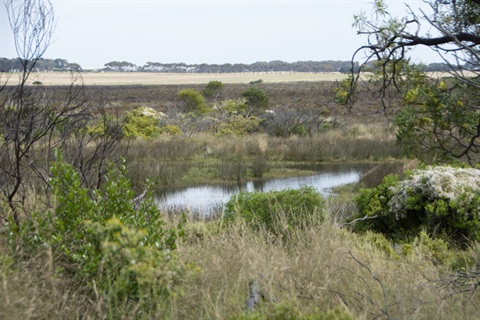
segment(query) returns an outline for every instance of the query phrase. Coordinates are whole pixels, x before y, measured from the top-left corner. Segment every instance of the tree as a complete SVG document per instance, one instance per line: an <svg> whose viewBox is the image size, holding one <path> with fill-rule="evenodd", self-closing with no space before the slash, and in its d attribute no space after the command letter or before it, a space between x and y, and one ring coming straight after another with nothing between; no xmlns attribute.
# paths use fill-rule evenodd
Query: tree
<svg viewBox="0 0 480 320"><path fill-rule="evenodd" d="M125 61L113 61L108 63L107 62L104 66L109 70L116 71L128 72L135 71L137 70L137 66L135 64Z"/></svg>
<svg viewBox="0 0 480 320"><path fill-rule="evenodd" d="M407 5L406 18L393 18L383 0L375 0L373 17L369 18L364 14L356 15L354 24L359 34L367 37L367 43L355 52L352 60L363 53L366 57L357 73L351 73L350 88L352 92L359 87L359 82L363 82L365 87L379 93L384 110L400 106L402 110L396 119L399 126L398 138L401 145L409 152L427 162L433 163L455 159L466 161L471 165L479 163L480 136L480 0L428 0L424 1L428 8L415 10ZM409 51L416 46L426 46L436 53L449 67L449 78L436 80L427 77L421 69L410 64ZM370 71L371 76L365 81L361 79L360 72ZM346 96L352 101L353 93Z"/></svg>
<svg viewBox="0 0 480 320"><path fill-rule="evenodd" d="M19 208L30 188L49 187L48 169L53 157L54 148L69 149L69 161L78 165L82 181L89 186L88 181L95 185L99 184L104 173L105 158L109 155L118 142L119 122L108 121L105 113L100 110L94 113L85 96L80 75L72 72L72 84L63 96L55 96L49 88L42 86L28 86L29 77L49 46L55 26L55 18L52 4L48 1L40 0L28 0L22 1L6 0L5 4L13 34L16 51L19 57L21 71L18 83L11 86L12 81L7 81L0 89L0 192L12 211L15 224L20 225ZM96 135L87 135L86 125L99 118L107 129Z"/></svg>

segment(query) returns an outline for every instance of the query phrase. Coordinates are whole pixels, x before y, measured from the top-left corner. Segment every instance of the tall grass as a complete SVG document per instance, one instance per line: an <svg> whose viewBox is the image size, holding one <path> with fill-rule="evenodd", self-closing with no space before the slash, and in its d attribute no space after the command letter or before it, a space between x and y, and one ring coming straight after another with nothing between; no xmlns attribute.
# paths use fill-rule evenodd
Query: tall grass
<svg viewBox="0 0 480 320"><path fill-rule="evenodd" d="M282 240L263 229L253 230L240 221L225 228L220 220L208 222L191 220L186 227L186 235L177 250L180 259L190 266L190 275L177 284L177 294L170 297L168 301L158 301L158 315L135 309L135 304L131 302L119 306L125 320L144 314L146 319L168 318L173 319L235 319L250 316L245 309L245 301L249 295L249 284L253 279L258 283L263 297L255 308L257 316L272 314L279 308L302 315L320 314L336 308L357 319L478 319L480 292L472 290L455 293L445 280L450 278L450 268L432 258L430 249L421 241L414 242L406 253L403 247L393 247L381 236L370 233L358 235L337 227L333 220L292 229L288 238ZM3 239L0 248L0 319L93 319L108 318L108 305L102 296L72 285L68 273L57 271L57 257L47 249L42 253L32 256L18 248L12 251Z"/></svg>
<svg viewBox="0 0 480 320"><path fill-rule="evenodd" d="M156 139L146 140L139 139L130 142L127 148L120 148L118 153L127 159L130 170L129 177L137 184L141 184L145 178L150 178L162 185L185 184L203 182L191 176L196 172L203 170L204 182L228 180L235 181L241 179L262 177L264 173L268 171L268 162L334 162L383 161L404 158L401 150L397 147L393 129L383 121L365 122L356 121L344 127L330 130L308 136L275 137L264 134L251 134L244 136L218 136L213 134L203 133L180 137L162 136Z"/></svg>
<svg viewBox="0 0 480 320"><path fill-rule="evenodd" d="M196 264L200 271L183 295L173 301L172 311L175 318L190 319L223 319L234 318L245 312L245 300L248 296L248 285L251 280L257 280L261 285L265 298L257 307L266 312L276 305L286 303L298 307L305 315L319 310L325 312L338 306L345 308L359 319L385 318L400 319L414 318L419 319L475 319L479 311L473 302L480 298L478 293L448 297L450 289L441 287L435 280L447 276L447 270L441 266L436 266L425 254L417 253L401 258L392 258L377 244L375 236L359 236L334 227L328 223L318 227L312 227L305 230L295 230L289 243L280 241L264 231L254 232L240 224L214 235L207 231L200 237L198 227L195 236L180 248L182 258Z"/></svg>

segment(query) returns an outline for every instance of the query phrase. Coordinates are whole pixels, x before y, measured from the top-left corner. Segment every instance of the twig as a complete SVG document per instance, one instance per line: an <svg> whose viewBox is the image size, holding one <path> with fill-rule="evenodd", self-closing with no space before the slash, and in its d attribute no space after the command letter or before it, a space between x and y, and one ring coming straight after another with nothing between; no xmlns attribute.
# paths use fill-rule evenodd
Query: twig
<svg viewBox="0 0 480 320"><path fill-rule="evenodd" d="M339 228L343 228L344 226L348 226L353 224L359 221L363 221L370 220L378 218L378 216L377 215L371 216L366 215L366 216L362 218L358 218L351 221L352 222L345 223L339 226Z"/></svg>

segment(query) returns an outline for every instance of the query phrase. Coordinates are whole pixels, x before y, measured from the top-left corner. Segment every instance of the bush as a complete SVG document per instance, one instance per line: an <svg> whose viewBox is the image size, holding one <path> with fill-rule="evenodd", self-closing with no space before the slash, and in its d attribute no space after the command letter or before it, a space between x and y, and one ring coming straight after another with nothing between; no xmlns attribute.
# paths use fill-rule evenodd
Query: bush
<svg viewBox="0 0 480 320"><path fill-rule="evenodd" d="M217 99L223 86L224 86L222 82L213 80L215 81L210 81L202 92L203 96L208 99Z"/></svg>
<svg viewBox="0 0 480 320"><path fill-rule="evenodd" d="M360 231L371 230L385 234L387 237L398 240L410 239L418 235L423 228L430 235L436 237L445 237L457 244L464 246L470 241L480 241L480 170L476 169L455 168L442 166L443 167L429 167L424 170L416 170L409 174L404 181L399 181L397 177L393 175L385 177L382 184L375 188L362 190L361 194L356 200L359 213L355 218L367 218L356 223L354 228Z"/></svg>
<svg viewBox="0 0 480 320"><path fill-rule="evenodd" d="M255 228L263 227L275 234L279 234L287 229L298 228L313 223L323 221L325 214L325 205L323 197L313 187L304 187L297 190L291 189L287 190L262 193L250 192L243 192L233 196L226 205L225 214L226 221L232 221L236 219L244 220L250 227Z"/></svg>
<svg viewBox="0 0 480 320"><path fill-rule="evenodd" d="M182 135L183 133L181 129L177 126L173 125L166 125L160 128L160 133L162 134L166 134L174 136L177 135Z"/></svg>
<svg viewBox="0 0 480 320"><path fill-rule="evenodd" d="M49 248L56 257L55 272L66 272L83 285L100 294L107 303L110 311L126 301L134 301L146 311L162 304L172 292L183 271L183 265L175 259L176 238L183 233L183 222L175 228L168 229L150 194L136 207L133 200L134 194L124 174L125 168L121 167L119 171L111 169L107 175L105 184L100 190L91 190L81 186L79 176L72 165L64 163L59 155L57 160L52 166L51 171L53 177L50 182L53 194L51 201L53 207L50 211L33 213L32 217L18 226L12 221L6 224L10 237L10 242L14 248L21 245L25 252L39 252ZM112 314L112 318L120 317Z"/></svg>
<svg viewBox="0 0 480 320"><path fill-rule="evenodd" d="M135 138L135 137L150 138L160 135L159 121L160 123L161 114L150 108L140 108L127 112L124 119L125 123L124 128L124 133L126 137Z"/></svg>
<svg viewBox="0 0 480 320"><path fill-rule="evenodd" d="M205 114L210 111L210 107L206 104L205 99L200 92L193 89L188 88L179 91L178 96L184 104L185 108L185 112L191 112L201 114Z"/></svg>
<svg viewBox="0 0 480 320"><path fill-rule="evenodd" d="M228 114L244 114L246 109L246 106L243 100L236 100L230 99L228 100L222 101L220 108L222 110Z"/></svg>
<svg viewBox="0 0 480 320"><path fill-rule="evenodd" d="M259 109L267 109L269 104L269 98L263 90L259 88L255 87L252 87L241 93L243 94L241 95L246 99L246 103L250 108Z"/></svg>
<svg viewBox="0 0 480 320"><path fill-rule="evenodd" d="M260 125L262 120L259 118L254 116L246 117L239 115L234 115L227 119L227 121L221 123L216 127L216 131L218 135L235 135L240 136L259 131Z"/></svg>

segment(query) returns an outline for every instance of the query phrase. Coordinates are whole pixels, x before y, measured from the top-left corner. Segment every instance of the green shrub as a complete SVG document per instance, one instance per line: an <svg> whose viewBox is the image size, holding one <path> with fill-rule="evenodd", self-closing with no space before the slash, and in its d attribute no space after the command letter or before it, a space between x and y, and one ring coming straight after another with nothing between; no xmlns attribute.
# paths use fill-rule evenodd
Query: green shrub
<svg viewBox="0 0 480 320"><path fill-rule="evenodd" d="M244 114L246 107L245 103L241 100L236 100L231 99L223 101L222 102L221 109L227 113L230 114Z"/></svg>
<svg viewBox="0 0 480 320"><path fill-rule="evenodd" d="M257 79L259 80L255 80L248 82L251 84L262 84L263 82L263 80L261 79Z"/></svg>
<svg viewBox="0 0 480 320"><path fill-rule="evenodd" d="M52 209L45 212L36 212L19 226L12 222L7 223L11 244L15 247L21 245L26 251L37 252L50 248L54 256L58 257L55 267L57 272L67 272L80 283L99 293L107 303L110 310L116 310L119 304L128 301L135 301L144 310L150 310L166 299L174 291L174 285L180 278L184 269L182 264L178 262L173 251L176 247L177 237L183 233L183 221L175 228L168 228L149 192L137 209L133 200L134 194L124 174L124 166L117 170L111 169L107 175L105 185L97 191L81 187L79 176L71 164L64 163L59 155L51 167L52 177L50 181L52 188ZM112 319L119 315L111 314Z"/></svg>
<svg viewBox="0 0 480 320"><path fill-rule="evenodd" d="M255 109L267 109L269 104L269 98L266 93L261 89L256 87L252 87L241 93L243 94L241 95L246 99L246 103L248 107Z"/></svg>
<svg viewBox="0 0 480 320"><path fill-rule="evenodd" d="M240 219L246 222L250 227L255 228L263 227L275 234L279 234L286 229L298 228L313 223L323 221L325 214L325 205L323 197L312 187L304 187L297 190L291 189L287 190L262 193L252 192L243 192L233 196L226 205L225 214L226 221L232 221L236 219Z"/></svg>
<svg viewBox="0 0 480 320"><path fill-rule="evenodd" d="M134 138L136 137L149 138L158 136L160 133L159 122L161 117L160 113L158 113L150 108L140 108L127 112L124 119L125 124L123 129L126 137Z"/></svg>
<svg viewBox="0 0 480 320"><path fill-rule="evenodd" d="M382 233L391 238L398 240L410 239L416 236L424 229L430 235L444 237L460 245L465 245L470 241L480 241L480 169L444 167L429 167L424 170L416 170L409 174L404 181L398 181L398 177L391 175L385 177L382 184L375 188L362 190L361 194L356 200L359 213L353 218L367 218L356 222L354 229L361 231L370 230Z"/></svg>
<svg viewBox="0 0 480 320"><path fill-rule="evenodd" d="M216 128L217 135L235 135L240 136L256 132L259 130L260 125L262 121L260 118L254 116L246 117L239 115L232 116L225 122L220 123Z"/></svg>
<svg viewBox="0 0 480 320"><path fill-rule="evenodd" d="M262 178L265 172L268 172L269 168L266 159L262 156L257 156L252 163L251 168L253 177L258 178Z"/></svg>
<svg viewBox="0 0 480 320"><path fill-rule="evenodd" d="M183 132L178 126L172 125L166 125L160 128L160 132L161 134L176 135L182 135L183 133Z"/></svg>
<svg viewBox="0 0 480 320"><path fill-rule="evenodd" d="M190 112L202 114L206 114L210 111L210 107L206 104L205 99L200 92L190 88L186 88L188 89L183 89L178 92L178 96L184 104L185 108L184 112Z"/></svg>
<svg viewBox="0 0 480 320"><path fill-rule="evenodd" d="M223 84L221 81L217 81L213 80L215 81L210 81L206 86L202 93L205 98L212 99L216 99L220 93L220 92L224 85Z"/></svg>

